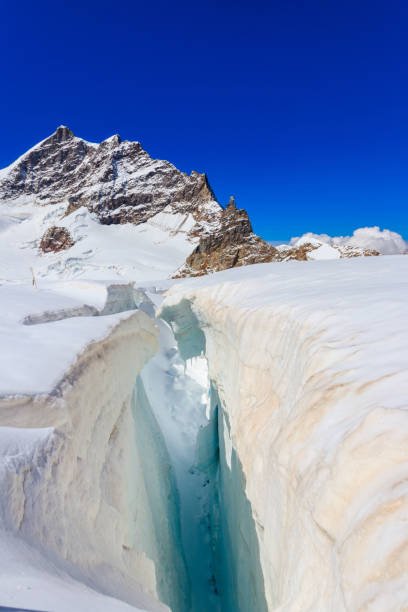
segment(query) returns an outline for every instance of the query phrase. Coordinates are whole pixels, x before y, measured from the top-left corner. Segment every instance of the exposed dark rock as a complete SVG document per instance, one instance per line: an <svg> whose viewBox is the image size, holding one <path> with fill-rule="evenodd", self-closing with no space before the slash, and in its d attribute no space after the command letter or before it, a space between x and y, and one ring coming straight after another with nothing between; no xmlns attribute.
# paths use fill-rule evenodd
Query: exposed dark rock
<svg viewBox="0 0 408 612"><path fill-rule="evenodd" d="M309 259L308 254L320 247L318 245L310 243L305 243L298 246L295 246L278 251L278 255L276 261L291 261L289 260L306 261ZM336 246L334 247L338 252L340 258L350 258L364 256L378 256L380 252L370 249L362 249L357 247L345 246Z"/></svg>
<svg viewBox="0 0 408 612"><path fill-rule="evenodd" d="M65 250L70 248L75 244L69 232L66 228L62 227L52 226L46 231L41 240L40 244L40 248L44 253L53 252L57 252Z"/></svg>
<svg viewBox="0 0 408 612"><path fill-rule="evenodd" d="M363 248L348 246L343 246L340 250L342 258L350 258L364 256L378 256L381 254L377 250L373 249Z"/></svg>
<svg viewBox="0 0 408 612"><path fill-rule="evenodd" d="M231 197L229 203L221 215L219 225L216 231L202 237L198 245L187 259L185 265L176 273L175 277L190 276L197 276L234 267L246 265L273 261L278 254L278 250L253 233L252 227L247 212L243 209L236 209L235 198Z"/></svg>

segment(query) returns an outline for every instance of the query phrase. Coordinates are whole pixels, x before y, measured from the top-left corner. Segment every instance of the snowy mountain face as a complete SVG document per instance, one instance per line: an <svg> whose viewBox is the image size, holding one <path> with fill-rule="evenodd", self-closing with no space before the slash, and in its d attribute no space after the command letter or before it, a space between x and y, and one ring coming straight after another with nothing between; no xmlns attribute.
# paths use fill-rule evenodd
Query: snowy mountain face
<svg viewBox="0 0 408 612"><path fill-rule="evenodd" d="M39 277L52 278L86 276L109 278L145 279L204 275L208 273L255 263L292 260L325 259L379 254L383 251L370 247L370 242L354 236L348 244L328 243L311 233L306 245L302 237L299 244L275 248L254 233L246 211L236 208L233 198L224 210L217 202L205 174L194 172L187 175L168 162L151 158L138 142L123 141L117 134L97 145L76 137L67 127L61 126L49 137L35 146L8 167L0 171L0 229L3 245L7 245L0 269L0 280L7 280L12 265L14 279L27 276L27 271L31 266Z"/></svg>
<svg viewBox="0 0 408 612"><path fill-rule="evenodd" d="M116 135L99 144L90 143L78 138L66 127L60 126L55 133L28 152L0 174L0 199L4 201L26 199L37 205L67 203L66 215L83 206L95 214L102 224L132 223L140 225L170 206L173 212L192 213L196 221L210 224L216 220L221 211L215 200L205 175L194 172L189 176L179 171L169 162L151 159L138 142L124 142Z"/></svg>
<svg viewBox="0 0 408 612"><path fill-rule="evenodd" d="M34 258L31 263L41 276L52 277L54 273L64 277L84 274L93 266L99 269L108 267L107 277L121 276L145 277L146 267L150 261L150 278L164 278L181 268L177 275L196 274L259 261L269 261L276 250L254 234L247 213L231 204L225 212L217 202L205 175L193 171L190 176L178 170L170 162L152 159L137 142L123 141L116 135L99 144L90 143L78 138L66 127L61 126L51 136L34 147L8 167L0 171L0 231L12 231L5 239L22 248L32 247ZM95 251L110 245L117 252L119 241L128 247L132 264L122 256L122 269L118 269L113 257L110 266L100 261ZM194 256L183 266L186 259L198 244L200 253L206 252L206 259ZM39 257L44 253L65 251L70 251L52 260ZM128 226L122 232L112 229L115 225ZM110 226L110 232L104 232L96 225ZM25 231L17 230L16 225L25 222ZM146 249L156 253L146 258ZM153 262L161 259L159 266Z"/></svg>

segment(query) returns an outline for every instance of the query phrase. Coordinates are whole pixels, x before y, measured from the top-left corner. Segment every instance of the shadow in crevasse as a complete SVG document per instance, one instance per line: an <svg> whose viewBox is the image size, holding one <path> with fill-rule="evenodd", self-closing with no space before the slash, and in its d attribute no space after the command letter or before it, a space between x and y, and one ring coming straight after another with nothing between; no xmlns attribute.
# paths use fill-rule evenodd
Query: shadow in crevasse
<svg viewBox="0 0 408 612"><path fill-rule="evenodd" d="M213 539L215 575L222 604L222 612L267 612L268 608L265 596L264 579L260 561L259 539L250 502L246 496L246 481L240 460L230 441L228 419L226 414L222 409L216 389L212 387L212 397L218 410L219 461L217 480L214 490L214 500L212 516L212 533Z"/></svg>

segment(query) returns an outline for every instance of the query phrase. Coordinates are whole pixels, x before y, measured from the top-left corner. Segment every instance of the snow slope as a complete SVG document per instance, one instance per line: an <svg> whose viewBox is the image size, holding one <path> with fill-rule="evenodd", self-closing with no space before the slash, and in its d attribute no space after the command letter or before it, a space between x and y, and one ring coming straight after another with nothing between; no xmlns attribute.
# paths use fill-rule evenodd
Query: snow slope
<svg viewBox="0 0 408 612"><path fill-rule="evenodd" d="M184 356L191 357L205 351L211 380L219 398L221 494L225 503L224 539L235 549L230 578L236 589L230 596L239 610L262 610L266 599L267 609L282 612L317 612L338 611L401 612L408 609L408 451L408 318L408 257L397 256L380 258L264 264L190 280L169 290L161 314L171 323Z"/></svg>
<svg viewBox="0 0 408 612"><path fill-rule="evenodd" d="M136 226L131 224L117 225L102 225L84 206L67 217L63 217L67 204L40 206L24 202L9 211L5 205L0 205L0 284L31 281L31 266L40 285L42 279L51 280L79 278L135 280L142 283L147 280L168 278L184 261L195 245L186 235L195 223L190 214L172 214L162 211L145 223ZM53 225L68 228L75 242L74 246L66 251L58 253L42 253L39 249L40 241L47 228Z"/></svg>

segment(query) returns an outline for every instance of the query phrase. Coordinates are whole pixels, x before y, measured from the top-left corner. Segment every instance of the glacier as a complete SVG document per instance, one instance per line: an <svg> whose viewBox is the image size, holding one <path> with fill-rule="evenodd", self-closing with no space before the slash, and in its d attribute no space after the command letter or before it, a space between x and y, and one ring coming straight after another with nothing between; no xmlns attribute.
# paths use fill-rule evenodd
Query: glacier
<svg viewBox="0 0 408 612"><path fill-rule="evenodd" d="M22 282L0 286L0 540L3 553L0 562L0 606L59 612L71 610L172 610L176 612L249 612L341 611L402 612L407 607L408 469L407 453L408 331L406 318L408 257L386 256L381 258L263 264L180 281L133 282L72 280L42 282L38 291Z"/></svg>
<svg viewBox="0 0 408 612"><path fill-rule="evenodd" d="M226 604L226 610L268 609L281 612L342 610L401 611L407 607L408 466L407 455L408 332L406 314L408 259L396 256L381 259L309 263L307 275L303 264L266 264L220 274L175 286L168 292L160 314L171 323L177 339L188 357L205 351L209 368L209 376L217 392L221 437L225 444L220 445L221 479L230 481L219 488L221 512L227 541L223 547L231 552L235 602Z"/></svg>

